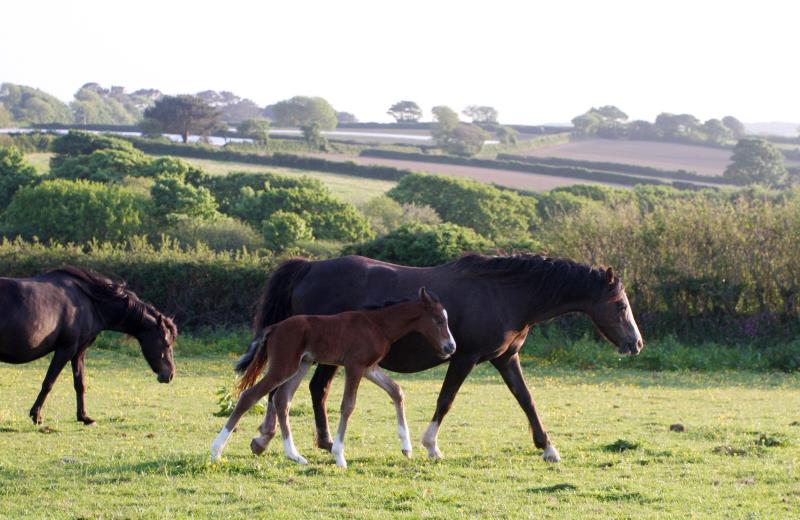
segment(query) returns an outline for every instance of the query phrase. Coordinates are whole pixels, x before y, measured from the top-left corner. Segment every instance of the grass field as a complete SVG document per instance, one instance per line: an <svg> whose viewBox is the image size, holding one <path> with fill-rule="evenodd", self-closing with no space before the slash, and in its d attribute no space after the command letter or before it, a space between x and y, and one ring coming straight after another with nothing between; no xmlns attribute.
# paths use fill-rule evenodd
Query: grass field
<svg viewBox="0 0 800 520"><path fill-rule="evenodd" d="M416 450L410 461L401 456L395 433L393 408L385 395L373 385L364 381L346 442L349 469L338 470L329 454L312 447L312 417L307 390L302 386L295 400L292 418L297 446L311 463L303 467L284 459L278 438L261 458L250 455L249 444L261 417L248 414L232 438L222 465L208 463L208 446L225 419L215 416L217 388L231 382L232 354L177 357L178 372L172 384L160 386L132 345L129 351L89 351L87 408L99 425L87 428L75 422L71 374L63 373L44 408L45 428L34 427L26 417L47 366L45 360L22 366L0 365L0 518L173 518L196 517L287 518L310 517L347 518L676 518L784 518L800 516L800 376L735 372L704 374L670 372L545 370L525 367L543 418L564 462L546 465L532 445L524 416L492 367L482 365L466 382L439 435L445 460L429 462L417 441L432 412L444 369L398 378L406 391L409 420ZM342 378L335 382L330 408L337 409ZM672 423L684 424L685 433L670 432Z"/></svg>

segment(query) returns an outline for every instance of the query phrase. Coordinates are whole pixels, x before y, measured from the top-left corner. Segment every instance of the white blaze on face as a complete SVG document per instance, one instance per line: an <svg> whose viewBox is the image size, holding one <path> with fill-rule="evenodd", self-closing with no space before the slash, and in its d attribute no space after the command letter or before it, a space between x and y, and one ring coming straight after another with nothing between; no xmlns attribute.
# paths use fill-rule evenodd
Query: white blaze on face
<svg viewBox="0 0 800 520"><path fill-rule="evenodd" d="M449 340L454 346L456 343L449 326L449 321L448 314L446 310L447 309L443 309L443 313L446 321L447 321L447 326L449 338Z"/></svg>
<svg viewBox="0 0 800 520"><path fill-rule="evenodd" d="M636 341L637 340L641 340L642 337L637 324L634 318L631 307L627 298L628 297L624 295L623 300L626 306L625 317L628 323L632 326Z"/></svg>

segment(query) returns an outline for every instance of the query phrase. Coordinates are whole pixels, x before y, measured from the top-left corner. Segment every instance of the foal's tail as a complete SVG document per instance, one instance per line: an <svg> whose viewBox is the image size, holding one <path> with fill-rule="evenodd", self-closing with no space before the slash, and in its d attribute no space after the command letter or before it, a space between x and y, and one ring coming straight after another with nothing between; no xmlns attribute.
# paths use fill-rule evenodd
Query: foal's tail
<svg viewBox="0 0 800 520"><path fill-rule="evenodd" d="M304 258L295 258L282 263L271 275L266 288L262 293L257 304L256 313L253 325L253 334L258 335L267 327L292 316L291 301L292 292L295 282L305 274L312 263ZM236 364L236 371L240 374L244 373L254 358L259 343L256 338L251 344L248 350Z"/></svg>
<svg viewBox="0 0 800 520"><path fill-rule="evenodd" d="M263 333L253 340L247 353L241 358L237 364L237 370L241 369L243 373L238 384L239 391L243 391L253 386L261 373L268 360L268 350L267 345L269 333L273 330L270 328L266 328Z"/></svg>

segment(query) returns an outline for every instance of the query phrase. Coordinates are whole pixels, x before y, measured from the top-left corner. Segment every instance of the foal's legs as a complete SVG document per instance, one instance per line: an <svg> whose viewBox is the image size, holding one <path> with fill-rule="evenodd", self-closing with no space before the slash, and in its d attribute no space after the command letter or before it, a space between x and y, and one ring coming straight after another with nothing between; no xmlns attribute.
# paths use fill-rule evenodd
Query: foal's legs
<svg viewBox="0 0 800 520"><path fill-rule="evenodd" d="M84 383L85 371L84 362L85 350L82 350L71 359L74 388L76 393L77 409L77 420L87 425L94 424L94 420L86 414L84 397L85 391L85 381Z"/></svg>
<svg viewBox="0 0 800 520"><path fill-rule="evenodd" d="M297 372L287 381L280 386L274 393L272 401L275 408L277 417L280 423L284 446L285 454L289 459L302 464L307 464L307 460L299 453L294 444L288 418L288 414L291 403L291 399L310 366L309 362L302 362ZM271 438L264 434L264 428L266 424L266 418L265 423L258 427L263 436L254 438L251 442L251 450L256 454L263 452Z"/></svg>
<svg viewBox="0 0 800 520"><path fill-rule="evenodd" d="M544 450L543 459L548 462L560 462L560 454L551 443L537 413L535 404L523 377L518 353L514 353L508 356L504 355L490 361L498 371L527 416L532 430L534 443L536 447Z"/></svg>
<svg viewBox="0 0 800 520"><path fill-rule="evenodd" d="M333 443L329 429L326 407L326 402L329 390L334 377L338 369L338 366L330 365L318 365L314 372L309 384L316 427L315 438L315 442L318 447L325 450L330 451Z"/></svg>
<svg viewBox="0 0 800 520"><path fill-rule="evenodd" d="M341 408L340 421L336 437L333 443L331 451L335 458L337 466L344 468L348 467L344 455L344 439L348 421L355 407L357 390L364 371L363 367L350 366L346 368L345 385Z"/></svg>
<svg viewBox="0 0 800 520"><path fill-rule="evenodd" d="M459 357L456 355L450 362L440 393L437 400L437 406L432 419L423 435L422 442L423 446L427 448L429 457L435 459L441 459L442 455L438 447L438 442L437 438L439 428L444 417L451 407L457 393L466 378L476 364L477 359L473 357Z"/></svg>
<svg viewBox="0 0 800 520"><path fill-rule="evenodd" d="M33 421L37 425L42 423L41 414L41 409L48 394L51 390L58 376L71 357L69 349L56 348L53 358L45 376L41 389L31 409L29 414Z"/></svg>
<svg viewBox="0 0 800 520"><path fill-rule="evenodd" d="M412 452L412 447L405 415L404 406L404 395L400 386L383 372L378 365L374 365L365 372L366 377L387 392L393 401L395 406L397 419L398 434L401 444L401 451L405 456L410 457Z"/></svg>
<svg viewBox="0 0 800 520"><path fill-rule="evenodd" d="M293 362L282 361L277 363L271 358L266 376L255 385L242 393L232 414L222 429L212 443L211 450L211 458L213 462L219 459L230 436L242 416L263 397L289 379L299 368L300 360Z"/></svg>

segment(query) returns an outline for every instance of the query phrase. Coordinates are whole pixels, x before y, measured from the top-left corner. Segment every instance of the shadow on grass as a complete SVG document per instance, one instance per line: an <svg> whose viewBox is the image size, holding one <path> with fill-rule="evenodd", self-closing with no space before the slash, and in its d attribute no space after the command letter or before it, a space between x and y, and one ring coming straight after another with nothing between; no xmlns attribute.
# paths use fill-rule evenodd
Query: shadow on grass
<svg viewBox="0 0 800 520"><path fill-rule="evenodd" d="M554 485L530 488L526 491L530 493L543 494L548 494L569 491L576 491L578 486L568 483L560 483Z"/></svg>

